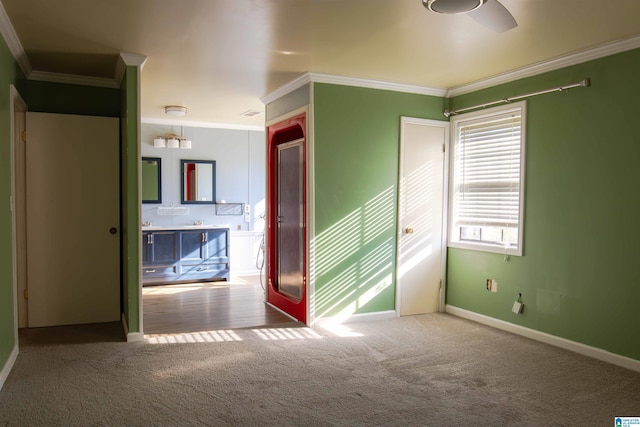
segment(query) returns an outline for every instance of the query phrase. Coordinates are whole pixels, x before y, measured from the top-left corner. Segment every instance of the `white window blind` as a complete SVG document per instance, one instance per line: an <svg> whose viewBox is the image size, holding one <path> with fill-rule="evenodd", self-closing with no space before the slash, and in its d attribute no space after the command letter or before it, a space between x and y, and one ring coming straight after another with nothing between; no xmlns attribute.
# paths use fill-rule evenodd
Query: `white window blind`
<svg viewBox="0 0 640 427"><path fill-rule="evenodd" d="M486 110L480 113L457 116L452 120L455 138L453 163L452 226L450 241L471 244L476 244L485 249L489 246L495 246L498 251L505 251L505 247L511 249L510 253L521 253L519 247L522 233L521 202L523 158L524 154L523 116L524 102L514 108L513 104L509 108L499 107L493 112Z"/></svg>

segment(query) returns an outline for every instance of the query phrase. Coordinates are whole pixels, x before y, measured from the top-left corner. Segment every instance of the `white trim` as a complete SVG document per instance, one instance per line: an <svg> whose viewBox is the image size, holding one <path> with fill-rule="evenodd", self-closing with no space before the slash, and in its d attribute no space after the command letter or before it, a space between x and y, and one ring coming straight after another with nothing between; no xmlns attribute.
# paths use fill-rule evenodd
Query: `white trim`
<svg viewBox="0 0 640 427"><path fill-rule="evenodd" d="M303 113L308 112L308 104L294 110L277 117L265 123L265 130L266 132L270 126L274 125Z"/></svg>
<svg viewBox="0 0 640 427"><path fill-rule="evenodd" d="M128 328L128 324L127 324L125 315L123 312L121 315L121 320L125 335L127 342L135 342L144 341L145 338L143 333L141 332L129 332Z"/></svg>
<svg viewBox="0 0 640 427"><path fill-rule="evenodd" d="M322 327L328 325L369 322L393 319L398 318L396 310L389 310L387 311L383 311L370 313L354 314L347 317L328 317L316 319L313 327Z"/></svg>
<svg viewBox="0 0 640 427"><path fill-rule="evenodd" d="M19 288L18 277L18 257L26 257L26 253L18 254L18 239L16 203L17 188L16 187L16 167L15 163L16 157L16 145L21 144L20 140L16 141L15 128L15 121L16 115L15 106L18 102L24 109L20 112L26 116L27 106L25 102L13 84L11 84L9 101L10 121L9 132L10 130L10 163L11 185L11 197L10 201L11 205L12 233L12 280L13 296L14 318L14 342L17 346L18 338L19 319L18 312L22 312L25 309L19 308L18 301ZM24 188L19 189L24 191ZM24 157L24 150L22 152ZM27 325L25 320L25 326Z"/></svg>
<svg viewBox="0 0 640 427"><path fill-rule="evenodd" d="M146 124L167 125L191 127L206 128L231 129L232 130L265 131L265 126L255 125L245 125L231 124L207 122L191 121L180 120L162 119L143 117L141 119L141 123Z"/></svg>
<svg viewBox="0 0 640 427"><path fill-rule="evenodd" d="M306 224L307 230L307 279L306 283L307 289L307 325L312 326L315 322L315 305L311 303L315 301L315 268L315 249L314 239L316 235L315 218L314 214L316 210L315 197L315 170L314 119L314 92L310 87L310 103L307 109L306 118L306 150L307 162L306 166L307 182L306 196L307 200Z"/></svg>
<svg viewBox="0 0 640 427"><path fill-rule="evenodd" d="M316 73L309 73L311 82L318 83L323 83L359 87L392 91L425 95L444 97L447 91L446 89L398 83L385 81L351 77Z"/></svg>
<svg viewBox="0 0 640 427"><path fill-rule="evenodd" d="M134 66L138 67L142 70L146 62L147 56L130 53L121 52L119 57L123 61L126 66Z"/></svg>
<svg viewBox="0 0 640 427"><path fill-rule="evenodd" d="M17 346L17 342L0 372L0 390L3 388L4 384L10 373L14 365L18 355L19 351L18 344Z"/></svg>
<svg viewBox="0 0 640 427"><path fill-rule="evenodd" d="M309 83L326 83L330 84L392 91L443 97L447 94L447 89L433 88L422 86L397 83L377 80L373 80L362 78L307 72L265 96L260 100L266 105Z"/></svg>
<svg viewBox="0 0 640 427"><path fill-rule="evenodd" d="M325 83L386 90L444 97L449 98L496 86L502 84L556 70L638 48L640 47L640 35L607 43L591 48L561 56L529 65L491 77L453 87L446 89L434 88L359 78L308 72L282 86L260 99L264 104L268 104L310 82Z"/></svg>
<svg viewBox="0 0 640 427"><path fill-rule="evenodd" d="M619 53L635 49L640 47L640 35L629 38L615 41L600 45L596 47L572 53L536 63L488 78L450 88L446 92L445 97L449 98L496 86L502 84L556 70Z"/></svg>
<svg viewBox="0 0 640 427"><path fill-rule="evenodd" d="M118 88L119 86L117 82L112 78L108 78L85 76L51 72L39 71L32 71L28 77L28 80L43 81L48 82L79 85L112 88Z"/></svg>
<svg viewBox="0 0 640 427"><path fill-rule="evenodd" d="M24 49L7 14L1 2L0 3L0 33L4 39L9 49L27 79L32 72L32 67Z"/></svg>
<svg viewBox="0 0 640 427"><path fill-rule="evenodd" d="M446 305L446 312L455 316L463 318L538 341L609 363L635 371L640 372L640 360L634 359L613 353L591 346L521 326L470 311L450 305Z"/></svg>
<svg viewBox="0 0 640 427"><path fill-rule="evenodd" d="M125 73L126 66L133 66L140 67L141 71L146 62L147 58L146 56L135 54L121 52L117 62L116 67L114 73L114 81L118 87L120 86Z"/></svg>
<svg viewBox="0 0 640 427"><path fill-rule="evenodd" d="M281 86L272 92L266 95L260 99L262 103L266 105L290 93L306 84L311 82L310 78L309 73L306 73Z"/></svg>
<svg viewBox="0 0 640 427"><path fill-rule="evenodd" d="M127 341L135 341L144 340L143 292L142 269L142 245L139 243L138 248L137 270L138 274L138 317L139 333L127 333ZM140 122L141 112L141 68L144 63L144 60L136 66L137 77L136 80L136 122L137 126L136 145L136 160L141 158L141 126ZM137 239L140 243L142 210L142 171L140 167L137 168L137 222L138 226L137 233ZM124 62L136 58L126 57L121 55ZM133 286L130 282L129 286Z"/></svg>

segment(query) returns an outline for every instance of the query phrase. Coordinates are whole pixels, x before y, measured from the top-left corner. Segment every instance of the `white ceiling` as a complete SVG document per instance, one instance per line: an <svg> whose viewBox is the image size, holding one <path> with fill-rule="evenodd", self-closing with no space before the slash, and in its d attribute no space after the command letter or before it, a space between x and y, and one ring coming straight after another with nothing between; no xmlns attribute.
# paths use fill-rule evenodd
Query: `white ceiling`
<svg viewBox="0 0 640 427"><path fill-rule="evenodd" d="M353 77L443 89L460 86L608 43L640 35L640 0L501 0L518 22L518 28L500 34L490 31L465 15L440 15L427 11L418 0L31 0L0 0L34 70L96 77L113 78L119 52L146 55L141 84L142 120L159 121L168 119L162 107L175 104L188 106L189 113L179 123L219 123L240 126L260 126L264 124L264 114L252 118L240 116L247 110L265 111L261 98L306 72Z"/></svg>

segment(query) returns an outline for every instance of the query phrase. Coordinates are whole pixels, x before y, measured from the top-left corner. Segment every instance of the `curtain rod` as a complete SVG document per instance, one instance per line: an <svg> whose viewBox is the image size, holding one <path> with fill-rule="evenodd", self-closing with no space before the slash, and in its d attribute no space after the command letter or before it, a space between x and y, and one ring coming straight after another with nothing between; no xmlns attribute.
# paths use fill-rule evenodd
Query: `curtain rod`
<svg viewBox="0 0 640 427"><path fill-rule="evenodd" d="M504 103L508 103L514 101L539 95L555 92L563 91L579 87L586 87L590 86L590 78L585 78L579 82L567 85L544 90L527 94L510 97L487 103L451 111L446 108L443 113L447 118L452 115L456 115L467 111L479 109Z"/></svg>

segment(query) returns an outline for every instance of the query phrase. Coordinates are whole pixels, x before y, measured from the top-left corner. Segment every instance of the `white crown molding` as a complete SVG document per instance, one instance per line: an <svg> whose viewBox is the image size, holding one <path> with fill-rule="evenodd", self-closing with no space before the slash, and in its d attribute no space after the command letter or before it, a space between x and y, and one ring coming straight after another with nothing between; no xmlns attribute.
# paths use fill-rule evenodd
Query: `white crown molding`
<svg viewBox="0 0 640 427"><path fill-rule="evenodd" d="M446 89L434 88L422 86L396 83L392 82L351 77L333 75L318 73L309 73L311 82L359 87L392 91L425 95L444 97L446 93Z"/></svg>
<svg viewBox="0 0 640 427"><path fill-rule="evenodd" d="M141 117L141 123L146 124L177 126L201 128L211 128L224 129L237 130L260 131L265 131L265 126L253 125L244 125L206 122L192 121L176 120Z"/></svg>
<svg viewBox="0 0 640 427"><path fill-rule="evenodd" d="M32 71L28 78L29 80L33 80L69 84L103 87L108 88L118 88L119 86L113 78L104 78L57 73L38 71Z"/></svg>
<svg viewBox="0 0 640 427"><path fill-rule="evenodd" d="M266 105L282 97L311 82L310 73L304 73L304 74L285 84L260 99L263 104Z"/></svg>
<svg viewBox="0 0 640 427"><path fill-rule="evenodd" d="M445 97L447 90L445 89L433 88L421 86L396 83L384 81L318 73L307 72L260 99L266 105L288 94L310 82L317 83L323 83L356 87L385 90L408 93Z"/></svg>
<svg viewBox="0 0 640 427"><path fill-rule="evenodd" d="M463 318L538 341L609 363L639 372L640 372L640 360L633 359L628 357L606 351L602 349L587 345L518 325L470 311L450 305L446 305L446 312L455 316Z"/></svg>
<svg viewBox="0 0 640 427"><path fill-rule="evenodd" d="M635 36L630 38L608 43L589 49L577 52L537 63L489 78L451 88L447 90L446 97L449 98L496 86L502 84L556 70L619 53L638 48L640 47L640 36Z"/></svg>
<svg viewBox="0 0 640 427"><path fill-rule="evenodd" d="M120 85L125 71L126 66L134 66L139 67L141 72L146 62L147 57L143 55L134 54L121 52L119 56L114 74L114 79L118 86Z"/></svg>
<svg viewBox="0 0 640 427"><path fill-rule="evenodd" d="M32 72L32 67L20 41L2 3L0 1L0 32L13 56L21 69L24 75L28 78Z"/></svg>
<svg viewBox="0 0 640 427"><path fill-rule="evenodd" d="M128 53L120 52L120 58L124 63L125 65L130 66L136 66L142 69L146 63L147 57L143 55Z"/></svg>

